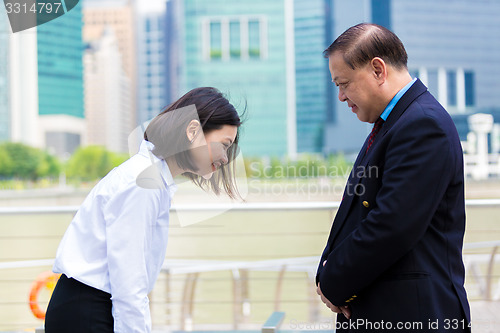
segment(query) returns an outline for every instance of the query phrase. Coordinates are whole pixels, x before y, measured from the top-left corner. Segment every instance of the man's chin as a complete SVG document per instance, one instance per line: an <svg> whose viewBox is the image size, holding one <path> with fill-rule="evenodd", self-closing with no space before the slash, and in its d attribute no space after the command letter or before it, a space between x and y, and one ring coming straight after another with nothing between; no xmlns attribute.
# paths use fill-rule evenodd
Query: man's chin
<svg viewBox="0 0 500 333"><path fill-rule="evenodd" d="M362 122L370 122L368 118L363 115L359 113L356 113L356 115L359 121L360 120Z"/></svg>

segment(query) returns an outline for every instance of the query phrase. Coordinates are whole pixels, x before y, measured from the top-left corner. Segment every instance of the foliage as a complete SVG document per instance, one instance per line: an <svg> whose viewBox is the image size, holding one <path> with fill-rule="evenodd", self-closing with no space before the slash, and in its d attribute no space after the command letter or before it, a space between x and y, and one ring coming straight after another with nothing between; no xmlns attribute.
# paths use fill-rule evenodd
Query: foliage
<svg viewBox="0 0 500 333"><path fill-rule="evenodd" d="M269 159L261 158L245 158L245 164L246 172L248 178L273 179L308 178L316 178L321 177L336 178L338 177L345 178L351 170L352 163L347 162L343 154L330 155L326 157L320 155L308 154L303 154L298 158L293 160L289 158L281 159L274 157Z"/></svg>
<svg viewBox="0 0 500 333"><path fill-rule="evenodd" d="M57 158L42 150L25 145L21 143L6 142L0 145L0 176L3 178L15 178L29 180L36 180L43 177L57 177L61 171L61 166Z"/></svg>
<svg viewBox="0 0 500 333"><path fill-rule="evenodd" d="M6 148L5 148L4 145L0 146L0 175L5 177L6 176L10 176L12 173L14 169L14 163L8 152Z"/></svg>
<svg viewBox="0 0 500 333"><path fill-rule="evenodd" d="M60 174L62 167L60 162L55 156L51 155L44 151L40 151L42 155L39 163L37 167L37 173L39 177L56 177Z"/></svg>
<svg viewBox="0 0 500 333"><path fill-rule="evenodd" d="M332 155L324 157L317 154L302 154L297 159L283 158L245 158L244 163L248 178L273 179L312 178L325 177L329 178L344 177L350 172L352 164L346 161L342 154ZM38 181L43 178L57 178L61 172L62 166L58 159L54 156L45 151L19 143L6 142L0 145L0 177L5 182L11 180L19 180ZM103 177L112 169L125 161L129 155L113 153L100 146L79 147L68 161L65 167L66 176L72 181L94 181ZM4 185L10 188L17 187L14 183Z"/></svg>
<svg viewBox="0 0 500 333"><path fill-rule="evenodd" d="M66 168L66 175L70 178L74 178L86 181L99 179L103 177L112 169L125 161L129 157L126 155L113 153L100 146L89 146L77 149L68 162Z"/></svg>

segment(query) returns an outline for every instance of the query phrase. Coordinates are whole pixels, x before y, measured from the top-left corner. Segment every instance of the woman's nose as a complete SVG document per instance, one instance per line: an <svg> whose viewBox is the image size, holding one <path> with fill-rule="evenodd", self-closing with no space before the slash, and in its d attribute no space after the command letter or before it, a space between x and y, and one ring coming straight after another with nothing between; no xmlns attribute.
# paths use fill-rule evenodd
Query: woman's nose
<svg viewBox="0 0 500 333"><path fill-rule="evenodd" d="M228 159L227 152L224 152L224 153L221 160L222 164L224 164L224 165L228 163Z"/></svg>

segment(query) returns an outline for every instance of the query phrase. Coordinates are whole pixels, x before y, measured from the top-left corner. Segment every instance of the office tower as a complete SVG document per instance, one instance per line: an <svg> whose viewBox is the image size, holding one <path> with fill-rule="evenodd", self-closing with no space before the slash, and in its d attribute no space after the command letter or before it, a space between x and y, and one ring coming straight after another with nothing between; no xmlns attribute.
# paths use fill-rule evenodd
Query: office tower
<svg viewBox="0 0 500 333"><path fill-rule="evenodd" d="M82 16L81 5L79 4L66 14L52 21L41 25L36 28L36 45L38 81L38 112L39 138L42 147L47 147L59 155L70 154L84 141L85 131L85 126L83 102L83 72L82 55L83 51L82 32Z"/></svg>
<svg viewBox="0 0 500 333"><path fill-rule="evenodd" d="M62 156L69 154L80 144L84 135L83 102L82 51L83 47L81 37L81 8L78 4L70 12L50 22L13 34L7 20L7 15L3 6L0 11L0 40L3 46L0 51L0 140L9 140L47 149Z"/></svg>
<svg viewBox="0 0 500 333"><path fill-rule="evenodd" d="M354 4L325 0L244 1L229 3L222 1L173 1L169 2L167 23L171 24L168 34L172 41L167 47L169 55L170 72L178 76L170 75L176 82L170 81L172 86L179 86L178 95L196 86L213 85L229 93L237 102L246 101L248 105L248 121L245 127L242 146L246 155L282 156L287 155L292 157L305 152L318 153L341 150L353 150L362 144L366 128L349 114L340 112L341 106L336 101L336 93L330 77L327 61L321 52L331 43L335 31L364 17L364 1L358 1ZM351 8L355 14L348 16L342 13Z"/></svg>
<svg viewBox="0 0 500 333"><path fill-rule="evenodd" d="M5 141L10 139L10 95L9 74L10 58L9 54L10 50L10 36L11 32L7 15L4 8L0 8L0 45L3 45L0 49L0 141Z"/></svg>
<svg viewBox="0 0 500 333"><path fill-rule="evenodd" d="M297 152L323 152L325 124L337 120L334 107L334 89L328 69L328 61L322 56L322 52L332 39L332 23L331 8L334 2L330 0L295 0L294 16L295 30L295 46L297 122Z"/></svg>
<svg viewBox="0 0 500 333"><path fill-rule="evenodd" d="M494 32L500 31L499 21L500 3L488 0L476 1L463 1L427 0L416 2L397 0L317 0L243 1L171 0L167 12L167 49L169 81L172 94L178 96L192 88L203 85L214 85L231 94L237 101L245 98L248 103L249 117L244 133L242 146L247 155L281 156L304 152L343 152L356 154L371 129L371 125L360 122L338 98L338 91L331 82L327 61L322 56L322 51L332 43L334 39L349 27L362 22L375 22L392 30L403 40L409 55L409 69L412 75L421 79L451 114L467 114L478 111L497 110L500 104L499 83L493 79L500 75L500 41ZM260 50L253 50L258 43Z"/></svg>
<svg viewBox="0 0 500 333"><path fill-rule="evenodd" d="M131 114L130 81L124 70L122 62L122 57L113 28L109 26L102 31L101 37L88 42L84 57L85 99L85 116L87 123L87 145L98 145L106 147L109 151L120 152L128 152L128 136L130 132Z"/></svg>
<svg viewBox="0 0 500 333"><path fill-rule="evenodd" d="M500 84L496 78L500 75L500 41L498 37L500 29L500 1L438 1L426 0L416 3L387 0L393 29L404 42L409 54L409 67L413 74L426 83L430 90L450 113L457 114L497 108L500 104Z"/></svg>
<svg viewBox="0 0 500 333"><path fill-rule="evenodd" d="M230 2L219 0L211 1L169 1L168 20L175 16L179 38L178 48L166 47L177 58L178 94L181 95L191 89L200 86L213 86L228 94L232 102L241 110L247 103L248 111L248 121L245 125L241 146L245 155L296 155L295 88L295 76L293 28L293 1L267 1L263 0Z"/></svg>
<svg viewBox="0 0 500 333"><path fill-rule="evenodd" d="M136 2L136 8L137 20L136 24L137 34L137 66L138 70L137 83L137 99L138 121L142 123L153 118L171 101L168 94L167 81L167 58L166 53L172 51L166 49L165 45L166 5L165 0L151 0L146 2Z"/></svg>
<svg viewBox="0 0 500 333"><path fill-rule="evenodd" d="M83 5L83 17L84 23L83 34L83 38L86 43L91 43L101 39L105 34L105 30L109 29L113 32L108 32L108 41L110 39L109 34L113 34L118 48L121 65L126 77L118 80L108 82L114 87L108 86L107 88L115 91L121 91L118 95L123 96L122 103L128 103L128 105L121 104L123 108L119 114L114 114L120 118L114 120L120 124L124 124L124 118L127 122L123 130L129 133L136 127L138 122L137 117L136 99L137 89L137 75L136 52L137 54L135 21L135 11L133 1L125 1L85 1ZM96 137L97 129L88 128L88 133L96 133L89 140L88 144L100 142ZM106 49L105 44L109 46L110 42L93 44L95 45L100 44L99 53L107 53L102 48ZM96 126L95 122L89 121L88 127ZM125 91L123 85L125 81L128 89ZM92 105L92 102L86 101L86 105ZM96 50L90 49L89 52L96 52ZM116 111L107 110L111 113ZM111 147L108 143L104 145ZM120 142L123 139L116 139ZM111 150L116 150L117 146Z"/></svg>

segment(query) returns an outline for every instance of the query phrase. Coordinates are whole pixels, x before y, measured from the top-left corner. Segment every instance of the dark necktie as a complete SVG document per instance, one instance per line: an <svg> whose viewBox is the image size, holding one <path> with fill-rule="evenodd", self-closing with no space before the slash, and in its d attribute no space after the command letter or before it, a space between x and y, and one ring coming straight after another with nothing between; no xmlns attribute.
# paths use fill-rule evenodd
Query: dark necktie
<svg viewBox="0 0 500 333"><path fill-rule="evenodd" d="M374 124L370 135L368 141L366 152L367 153L372 145L377 134L380 130L384 122L384 120L383 119L379 117Z"/></svg>

